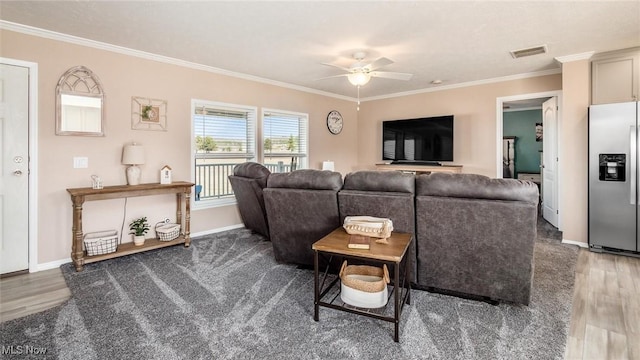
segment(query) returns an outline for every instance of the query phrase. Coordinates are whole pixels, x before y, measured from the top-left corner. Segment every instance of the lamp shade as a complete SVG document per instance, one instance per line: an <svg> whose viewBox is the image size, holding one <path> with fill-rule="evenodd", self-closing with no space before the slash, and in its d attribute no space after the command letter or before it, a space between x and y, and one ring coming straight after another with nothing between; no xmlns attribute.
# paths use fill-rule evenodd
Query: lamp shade
<svg viewBox="0 0 640 360"><path fill-rule="evenodd" d="M145 155L143 146L133 143L134 144L125 145L123 150L122 159L122 164L129 165L139 165L145 163Z"/></svg>
<svg viewBox="0 0 640 360"><path fill-rule="evenodd" d="M334 162L332 161L323 161L322 168L322 170L325 170L334 171Z"/></svg>

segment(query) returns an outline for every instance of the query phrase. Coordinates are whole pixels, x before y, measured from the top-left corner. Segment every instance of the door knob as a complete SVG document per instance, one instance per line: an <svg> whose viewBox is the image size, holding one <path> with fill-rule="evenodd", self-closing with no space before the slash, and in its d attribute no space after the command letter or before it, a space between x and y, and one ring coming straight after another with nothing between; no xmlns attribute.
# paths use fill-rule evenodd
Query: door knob
<svg viewBox="0 0 640 360"><path fill-rule="evenodd" d="M22 171L18 169L16 170L12 173L16 176L20 176L22 175Z"/></svg>

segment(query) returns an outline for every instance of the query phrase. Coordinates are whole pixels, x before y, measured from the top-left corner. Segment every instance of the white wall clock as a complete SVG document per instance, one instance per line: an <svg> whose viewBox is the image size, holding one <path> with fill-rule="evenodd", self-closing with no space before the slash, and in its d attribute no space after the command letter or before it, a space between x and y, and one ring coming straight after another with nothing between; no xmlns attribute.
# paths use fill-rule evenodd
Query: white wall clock
<svg viewBox="0 0 640 360"><path fill-rule="evenodd" d="M337 110L334 110L330 111L327 117L327 126L330 133L334 134L338 134L342 131L343 127L343 118L341 114Z"/></svg>

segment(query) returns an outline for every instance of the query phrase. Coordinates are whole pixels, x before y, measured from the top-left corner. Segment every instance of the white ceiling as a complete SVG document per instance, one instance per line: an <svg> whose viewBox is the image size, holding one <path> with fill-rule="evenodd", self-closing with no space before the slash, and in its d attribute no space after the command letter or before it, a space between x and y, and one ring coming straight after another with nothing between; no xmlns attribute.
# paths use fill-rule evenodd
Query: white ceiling
<svg viewBox="0 0 640 360"><path fill-rule="evenodd" d="M205 65L222 71L248 75L352 98L356 96L356 89L344 77L320 80L316 79L341 74L340 70L320 63L329 62L347 67L352 63L351 54L357 50L367 50L370 61L383 56L396 62L381 70L412 73L414 77L408 81L375 78L361 89L361 97L370 99L400 93L523 74L552 72L560 66L553 58L593 51L600 52L640 46L640 1L432 1L290 1L286 2L256 1L228 2L200 1L11 1L1 0L0 19L7 21ZM508 51L547 44L548 53L514 60ZM442 85L430 84L434 79L442 79Z"/></svg>

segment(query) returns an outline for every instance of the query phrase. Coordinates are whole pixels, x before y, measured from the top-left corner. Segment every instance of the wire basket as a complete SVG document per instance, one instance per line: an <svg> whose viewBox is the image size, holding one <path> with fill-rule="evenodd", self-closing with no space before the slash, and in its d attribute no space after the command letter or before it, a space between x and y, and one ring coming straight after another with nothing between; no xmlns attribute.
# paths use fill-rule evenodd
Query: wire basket
<svg viewBox="0 0 640 360"><path fill-rule="evenodd" d="M85 248L88 256L101 255L111 253L116 251L118 246L118 234L117 230L109 230L105 231L95 232L85 234L83 239Z"/></svg>
<svg viewBox="0 0 640 360"><path fill-rule="evenodd" d="M157 224L155 229L157 237L160 241L170 241L176 239L180 235L180 231L181 225L177 224L167 223L162 222Z"/></svg>

